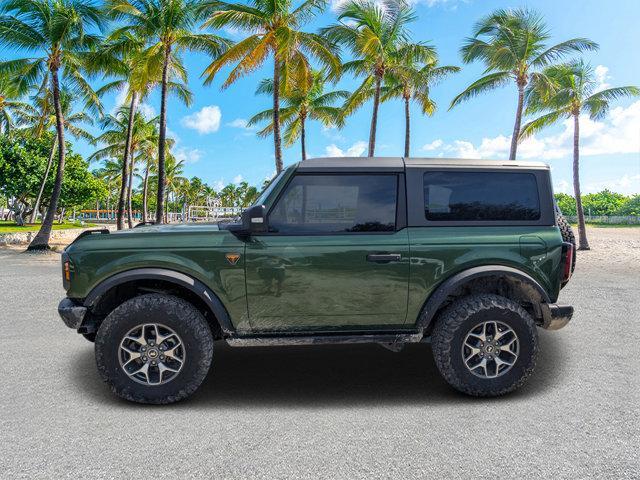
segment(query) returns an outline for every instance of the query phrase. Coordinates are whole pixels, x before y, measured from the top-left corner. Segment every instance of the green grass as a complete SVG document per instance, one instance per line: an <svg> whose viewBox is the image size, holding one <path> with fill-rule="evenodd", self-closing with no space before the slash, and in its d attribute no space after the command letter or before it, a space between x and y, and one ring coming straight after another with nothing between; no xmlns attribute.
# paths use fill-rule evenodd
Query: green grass
<svg viewBox="0 0 640 480"><path fill-rule="evenodd" d="M40 223L32 224L27 224L23 226L19 226L11 221L0 221L0 234L13 233L36 231L40 230ZM81 225L77 223L66 222L62 224L54 223L53 230L64 230L68 229L92 227L96 226L95 224L87 223L81 226Z"/></svg>

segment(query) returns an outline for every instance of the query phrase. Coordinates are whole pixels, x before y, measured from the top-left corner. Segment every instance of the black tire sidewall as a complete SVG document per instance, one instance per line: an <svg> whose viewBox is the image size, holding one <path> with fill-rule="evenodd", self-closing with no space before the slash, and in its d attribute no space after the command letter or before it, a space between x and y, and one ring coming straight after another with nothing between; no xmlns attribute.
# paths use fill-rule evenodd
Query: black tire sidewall
<svg viewBox="0 0 640 480"><path fill-rule="evenodd" d="M463 383L469 385L474 389L499 392L512 389L521 379L527 375L535 359L537 341L534 329L532 334L532 330L517 312L492 307L475 312L466 318L454 334L451 347L451 363L457 375ZM471 330L484 321L497 321L505 324L511 328L518 337L519 349L518 358L512 367L505 373L495 378L482 378L470 372L464 363L462 348L465 337Z"/></svg>
<svg viewBox="0 0 640 480"><path fill-rule="evenodd" d="M116 394L128 400L144 403L170 403L183 399L195 391L204 379L211 364L213 340L210 330L202 314L191 304L177 297L158 294L149 294L133 298L125 302L109 314L100 327L96 340L96 360L99 372L104 380ZM163 325L173 330L182 340L185 352L185 359L181 370L175 378L162 385L146 385L132 380L122 369L119 359L120 341L134 328L145 323L154 323Z"/></svg>

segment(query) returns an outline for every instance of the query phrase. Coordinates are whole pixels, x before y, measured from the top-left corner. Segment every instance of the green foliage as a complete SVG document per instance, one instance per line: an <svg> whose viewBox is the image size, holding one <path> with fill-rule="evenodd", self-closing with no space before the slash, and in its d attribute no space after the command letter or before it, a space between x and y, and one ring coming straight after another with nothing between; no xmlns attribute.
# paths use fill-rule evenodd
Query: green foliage
<svg viewBox="0 0 640 480"><path fill-rule="evenodd" d="M576 205L574 197L564 193L557 193L554 195L558 206L561 212L565 215L573 216L576 215Z"/></svg>
<svg viewBox="0 0 640 480"><path fill-rule="evenodd" d="M638 194L627 196L606 189L600 192L584 195L582 197L583 208L586 215L599 216L627 216L640 215L640 195ZM556 193L555 198L558 206L564 215L571 216L576 216L576 205L574 197L563 193Z"/></svg>
<svg viewBox="0 0 640 480"><path fill-rule="evenodd" d="M4 196L24 200L36 195L43 175L53 142L53 135L49 134L36 138L15 131L12 135L0 135L0 193Z"/></svg>
<svg viewBox="0 0 640 480"><path fill-rule="evenodd" d="M3 196L7 196L18 199L24 204L31 205L37 194L46 166L53 142L53 134L47 133L38 139L20 132L16 132L9 136L0 136L0 192ZM87 161L83 160L81 156L72 152L70 145L67 145L68 152L59 207L66 207L79 206L92 199L106 194L106 185L89 172ZM52 191L56 172L51 171L45 184L44 207Z"/></svg>
<svg viewBox="0 0 640 480"><path fill-rule="evenodd" d="M583 206L585 213L596 216L603 215L617 215L620 209L627 199L628 198L623 195L606 189L597 193L582 195Z"/></svg>
<svg viewBox="0 0 640 480"><path fill-rule="evenodd" d="M619 215L631 215L640 216L640 194L636 194L629 197L627 197L618 210L616 214Z"/></svg>

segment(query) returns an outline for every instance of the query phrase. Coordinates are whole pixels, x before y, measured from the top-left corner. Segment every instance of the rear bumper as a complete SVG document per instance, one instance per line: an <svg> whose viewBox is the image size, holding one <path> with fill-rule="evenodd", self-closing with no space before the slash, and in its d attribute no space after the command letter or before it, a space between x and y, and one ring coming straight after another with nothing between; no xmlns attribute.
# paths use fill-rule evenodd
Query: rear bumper
<svg viewBox="0 0 640 480"><path fill-rule="evenodd" d="M574 312L574 308L568 305L548 304L543 310L543 322L542 327L548 330L558 330L566 326L572 318Z"/></svg>
<svg viewBox="0 0 640 480"><path fill-rule="evenodd" d="M86 307L76 304L71 298L65 298L58 304L58 312L67 327L75 329L75 330L79 329L83 321L87 311Z"/></svg>

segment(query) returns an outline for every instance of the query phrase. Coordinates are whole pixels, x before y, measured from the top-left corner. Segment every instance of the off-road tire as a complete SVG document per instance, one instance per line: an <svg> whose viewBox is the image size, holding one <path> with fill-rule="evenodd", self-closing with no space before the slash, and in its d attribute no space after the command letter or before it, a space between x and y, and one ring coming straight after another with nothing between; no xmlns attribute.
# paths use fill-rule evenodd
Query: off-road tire
<svg viewBox="0 0 640 480"><path fill-rule="evenodd" d="M534 320L519 304L507 298L492 294L480 294L461 298L450 305L437 319L432 334L432 349L436 365L445 380L454 388L466 394L481 397L490 397L504 395L522 386L534 370L538 351L538 337ZM496 320L507 325L516 333L519 343L519 355L512 368L502 375L495 378L481 378L471 373L464 363L462 348L465 336L476 325L487 320Z"/></svg>
<svg viewBox="0 0 640 480"><path fill-rule="evenodd" d="M573 246L572 272L572 274L575 268L577 255L577 250L576 239L571 226L561 212L556 211L556 223L560 230L563 241L571 243Z"/></svg>
<svg viewBox="0 0 640 480"><path fill-rule="evenodd" d="M81 335L86 339L86 340L90 342L95 343L97 333L95 332L91 333L85 333Z"/></svg>
<svg viewBox="0 0 640 480"><path fill-rule="evenodd" d="M102 323L97 333L95 347L96 363L101 377L109 386L113 393L129 401L148 404L169 404L185 399L196 391L208 373L212 361L213 351L213 338L209 327L203 315L189 302L174 296L153 293L136 297L125 302L112 311ZM118 355L121 341L128 332L137 326L146 323L160 323L172 329L182 340L186 353L182 368L175 378L168 382L160 385L145 385L132 380L123 370L120 364Z"/></svg>

